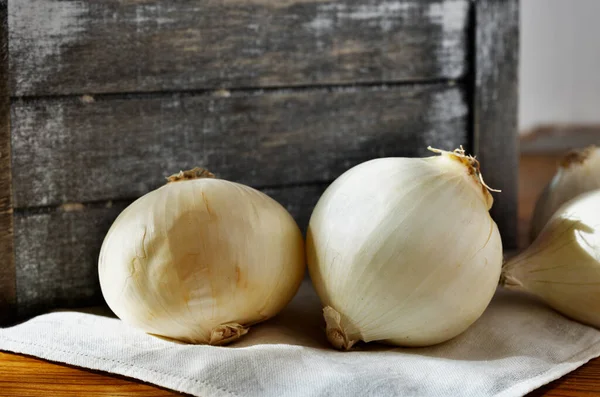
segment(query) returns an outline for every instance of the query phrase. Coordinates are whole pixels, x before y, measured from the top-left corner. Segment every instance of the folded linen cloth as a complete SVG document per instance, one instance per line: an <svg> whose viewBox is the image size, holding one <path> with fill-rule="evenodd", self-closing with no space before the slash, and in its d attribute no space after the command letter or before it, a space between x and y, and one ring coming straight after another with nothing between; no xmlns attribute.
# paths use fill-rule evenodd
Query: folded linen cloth
<svg viewBox="0 0 600 397"><path fill-rule="evenodd" d="M182 344L148 335L112 317L69 311L45 314L9 328L0 329L0 350L32 355L49 360L127 376L179 391L202 397L261 396L478 396L520 396L571 371L600 354L600 331L569 320L535 300L519 293L499 290L483 316L465 333L446 343L427 348L396 348L377 344L361 345L354 351L340 352L331 349L325 339L320 304L310 284L305 282L291 304L276 318L251 328L249 334L230 346L222 347Z"/></svg>

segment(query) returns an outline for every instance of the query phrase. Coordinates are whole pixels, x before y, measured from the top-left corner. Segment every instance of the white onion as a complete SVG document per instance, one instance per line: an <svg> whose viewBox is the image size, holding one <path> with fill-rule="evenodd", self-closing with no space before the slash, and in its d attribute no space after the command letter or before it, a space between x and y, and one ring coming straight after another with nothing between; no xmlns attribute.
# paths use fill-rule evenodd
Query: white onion
<svg viewBox="0 0 600 397"><path fill-rule="evenodd" d="M497 227L488 212L493 200L481 178L477 161L460 150L453 152L436 151L442 155L426 158L383 158L360 164L340 176L326 191L314 209L307 234L307 258L311 277L324 306L328 340L338 349L348 349L357 341L376 341L405 346L424 346L443 342L463 332L480 316L489 303L498 283L502 261L502 245Z"/></svg>
<svg viewBox="0 0 600 397"><path fill-rule="evenodd" d="M558 209L529 248L506 263L502 271L501 284L507 288L529 292L539 297L556 310L573 319L600 328L600 189L577 196Z"/></svg>
<svg viewBox="0 0 600 397"><path fill-rule="evenodd" d="M531 240L533 241L539 234L548 221L558 209L563 204L581 194L593 190L600 189L600 149L596 147L592 146L585 149L570 152L563 158L555 175L545 188L543 192L536 203L531 228Z"/></svg>
<svg viewBox="0 0 600 397"><path fill-rule="evenodd" d="M247 327L274 316L289 302L298 289L305 270L303 238L295 221L281 205L266 195L247 186L223 180L208 178L213 175L201 170L193 170L171 178L172 182L140 198L123 211L115 221L104 240L99 261L99 273L102 292L110 308L124 321L150 333L193 343L223 344L234 340L247 332Z"/></svg>

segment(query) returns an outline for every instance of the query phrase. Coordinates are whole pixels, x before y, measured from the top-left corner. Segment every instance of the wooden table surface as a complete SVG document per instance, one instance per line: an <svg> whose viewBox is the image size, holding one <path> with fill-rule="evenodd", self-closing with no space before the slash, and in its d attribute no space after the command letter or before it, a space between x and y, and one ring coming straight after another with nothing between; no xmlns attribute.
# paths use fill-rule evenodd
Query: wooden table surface
<svg viewBox="0 0 600 397"><path fill-rule="evenodd" d="M56 364L30 357L0 352L0 397L67 396L87 396L91 397L108 396L134 396L138 397L181 396L182 394L126 378L64 365ZM522 246L526 245L530 217L537 196L545 184L554 173L558 156L548 155L525 155L521 157L519 203L520 237ZM600 396L600 359L595 359L569 374L533 392L530 396Z"/></svg>

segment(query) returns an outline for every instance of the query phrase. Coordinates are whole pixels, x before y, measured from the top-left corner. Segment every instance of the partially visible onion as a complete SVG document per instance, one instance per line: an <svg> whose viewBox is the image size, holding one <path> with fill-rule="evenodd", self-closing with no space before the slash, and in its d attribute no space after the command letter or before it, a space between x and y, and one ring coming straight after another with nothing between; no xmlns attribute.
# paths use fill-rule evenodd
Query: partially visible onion
<svg viewBox="0 0 600 397"><path fill-rule="evenodd" d="M577 196L560 207L546 225L532 245L523 252L506 263L502 269L501 285L507 288L529 292L539 297L556 310L575 320L600 328L600 189Z"/></svg>
<svg viewBox="0 0 600 397"><path fill-rule="evenodd" d="M537 201L535 208L531 226L530 238L532 242L536 238L549 220L562 204L583 193L597 189L600 189L600 149L594 146L584 149L570 152L563 158L555 175L545 188L543 192Z"/></svg>

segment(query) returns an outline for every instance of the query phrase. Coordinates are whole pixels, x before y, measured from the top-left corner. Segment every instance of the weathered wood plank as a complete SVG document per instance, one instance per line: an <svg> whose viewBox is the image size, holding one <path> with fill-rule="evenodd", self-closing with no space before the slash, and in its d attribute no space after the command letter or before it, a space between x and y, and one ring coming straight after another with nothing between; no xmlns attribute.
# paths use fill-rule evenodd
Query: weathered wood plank
<svg viewBox="0 0 600 397"><path fill-rule="evenodd" d="M290 213L294 218L304 234L308 225L314 207L321 196L330 183L320 183L318 184L301 186L281 187L260 189L265 193L283 205Z"/></svg>
<svg viewBox="0 0 600 397"><path fill-rule="evenodd" d="M482 165L483 174L487 183L491 186L502 190L502 193L494 194L495 202L491 212L499 227L505 248L512 249L517 247L517 209L518 175L517 111L518 95L518 22L518 0L497 1L493 0L477 0L475 11L476 26L475 49L476 65L473 115L474 119L474 128L475 148Z"/></svg>
<svg viewBox="0 0 600 397"><path fill-rule="evenodd" d="M225 2L214 0L177 1L165 0L112 0L100 1L60 0L20 0L9 2L11 91L15 96L180 90L223 87L294 86L364 82L405 81L462 77L467 70L466 61L468 0L233 0Z"/></svg>
<svg viewBox="0 0 600 397"><path fill-rule="evenodd" d="M17 293L18 304L17 311L18 317L29 316L50 308L84 306L99 303L102 298L98 283L97 259L103 237L113 220L124 207L121 203L110 208L102 207L82 209L77 206L72 206L46 213L15 213L15 246Z"/></svg>
<svg viewBox="0 0 600 397"><path fill-rule="evenodd" d="M96 101L68 98L16 101L12 104L13 173L16 208L56 205L66 202L83 202L134 198L162 184L165 176L182 169L204 166L223 178L255 186L272 186L330 181L355 164L377 157L427 155L427 145L450 149L469 141L466 124L468 111L462 86L428 85L326 90L300 90L221 96L174 94L120 98L102 98Z"/></svg>
<svg viewBox="0 0 600 397"><path fill-rule="evenodd" d="M10 100L8 84L8 65L7 52L8 48L7 9L7 4L6 0L0 0L0 324L7 322L12 316L16 300L15 277L15 269L13 245L13 225L11 180L10 133Z"/></svg>
<svg viewBox="0 0 600 397"><path fill-rule="evenodd" d="M89 205L67 205L58 209L17 211L15 218L15 239L17 267L18 313L20 317L32 315L51 308L82 306L97 304L102 300L97 271L97 260L102 241L112 222L127 204L121 202L114 205L97 204ZM312 210L327 184L265 189L266 193L284 205L305 231Z"/></svg>

